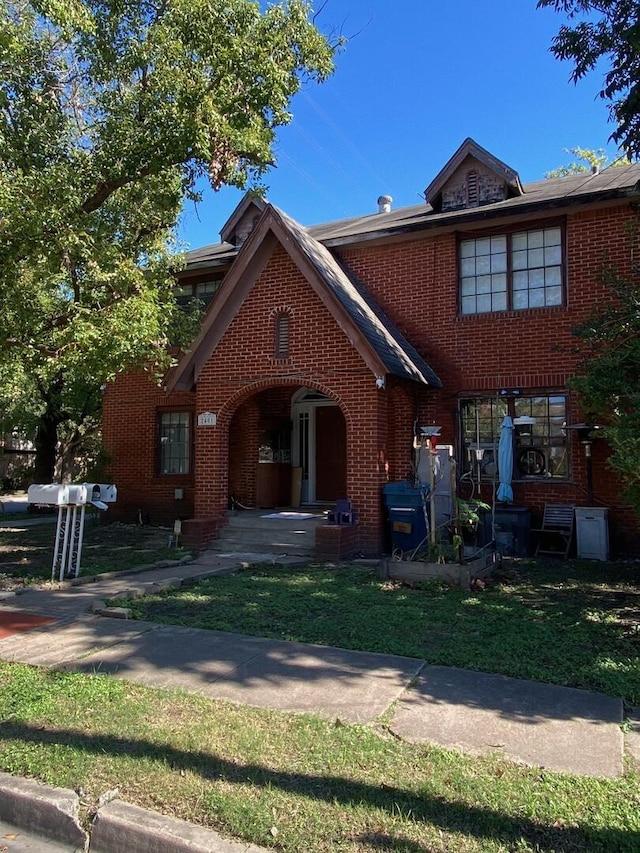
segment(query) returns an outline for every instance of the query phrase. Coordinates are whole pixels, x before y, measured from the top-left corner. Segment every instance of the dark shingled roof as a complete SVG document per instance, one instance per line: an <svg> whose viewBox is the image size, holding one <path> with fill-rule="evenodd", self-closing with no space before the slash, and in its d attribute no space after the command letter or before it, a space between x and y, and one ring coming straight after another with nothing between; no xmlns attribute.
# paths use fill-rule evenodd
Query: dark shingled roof
<svg viewBox="0 0 640 853"><path fill-rule="evenodd" d="M559 210L600 201L636 197L640 195L640 164L636 163L624 166L611 166L596 174L582 173L561 178L546 179L523 185L524 193L520 196L480 207L436 214L430 205L423 204L402 208L386 213L372 213L368 215L311 226L305 229L312 237L329 247L353 244L439 228L446 229L485 224L487 220L547 210ZM229 243L218 243L188 252L186 256L187 270L230 263L239 251Z"/></svg>
<svg viewBox="0 0 640 853"><path fill-rule="evenodd" d="M357 280L355 276L340 264L328 249L310 235L309 231L278 209L272 207L322 279L376 353L390 374L436 387L442 387L441 381L416 350L399 331Z"/></svg>

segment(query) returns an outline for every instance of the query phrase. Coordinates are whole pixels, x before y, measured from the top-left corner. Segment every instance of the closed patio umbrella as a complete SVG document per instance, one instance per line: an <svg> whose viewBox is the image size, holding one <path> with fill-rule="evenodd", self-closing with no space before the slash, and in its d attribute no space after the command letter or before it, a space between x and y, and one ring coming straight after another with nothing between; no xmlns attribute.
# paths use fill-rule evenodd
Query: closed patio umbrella
<svg viewBox="0 0 640 853"><path fill-rule="evenodd" d="M511 482L513 473L513 435L514 425L510 416L505 416L501 426L501 431L498 448L498 468L500 485L499 486L496 497L498 501L509 503L513 503L513 491L511 486Z"/></svg>

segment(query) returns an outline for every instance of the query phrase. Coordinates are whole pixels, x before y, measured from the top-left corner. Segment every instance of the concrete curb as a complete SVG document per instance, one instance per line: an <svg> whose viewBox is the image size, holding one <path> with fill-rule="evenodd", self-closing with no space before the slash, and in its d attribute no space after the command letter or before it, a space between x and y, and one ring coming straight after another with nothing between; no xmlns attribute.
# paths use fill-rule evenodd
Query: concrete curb
<svg viewBox="0 0 640 853"><path fill-rule="evenodd" d="M0 820L26 833L74 847L76 851L91 853L161 853L266 853L267 849L251 844L225 839L216 832L180 819L163 815L115 799L99 808L89 833L79 823L79 796L72 790L52 787L27 779L0 772Z"/></svg>
<svg viewBox="0 0 640 853"><path fill-rule="evenodd" d="M215 832L179 819L158 814L114 799L96 814L91 835L90 853L120 853L125 850L129 853L221 853L262 853L266 849L253 845L224 839Z"/></svg>
<svg viewBox="0 0 640 853"><path fill-rule="evenodd" d="M30 832L64 844L70 844L83 851L88 849L89 835L79 824L79 798L73 790L49 787L32 780L19 778L0 772L0 817L3 821Z"/></svg>
<svg viewBox="0 0 640 853"><path fill-rule="evenodd" d="M115 578L134 575L162 568L185 565L195 561L196 556L192 554L187 554L179 559L175 560L164 559L155 563L143 564L127 569L110 572L104 572L94 575L80 575L78 578L66 579L56 584L61 588L85 585Z"/></svg>

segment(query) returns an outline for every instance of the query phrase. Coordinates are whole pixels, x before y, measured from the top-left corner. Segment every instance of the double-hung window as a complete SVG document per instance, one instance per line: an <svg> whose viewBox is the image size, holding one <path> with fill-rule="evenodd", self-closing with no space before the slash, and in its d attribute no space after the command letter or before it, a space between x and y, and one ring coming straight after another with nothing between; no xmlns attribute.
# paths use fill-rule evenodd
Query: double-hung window
<svg viewBox="0 0 640 853"><path fill-rule="evenodd" d="M552 227L539 228L495 235L474 237L461 240L459 244L460 310L462 314L472 314L563 305L563 231L559 224Z"/></svg>
<svg viewBox="0 0 640 853"><path fill-rule="evenodd" d="M561 394L542 394L528 396L461 399L460 408L463 453L461 461L462 471L487 480L497 479L499 473L497 452L502 421L507 414L512 418L514 425L513 435L514 455L513 479L565 479L569 473L566 427L567 397Z"/></svg>
<svg viewBox="0 0 640 853"><path fill-rule="evenodd" d="M164 412L159 414L159 474L187 474L190 470L191 448L191 415L187 412Z"/></svg>

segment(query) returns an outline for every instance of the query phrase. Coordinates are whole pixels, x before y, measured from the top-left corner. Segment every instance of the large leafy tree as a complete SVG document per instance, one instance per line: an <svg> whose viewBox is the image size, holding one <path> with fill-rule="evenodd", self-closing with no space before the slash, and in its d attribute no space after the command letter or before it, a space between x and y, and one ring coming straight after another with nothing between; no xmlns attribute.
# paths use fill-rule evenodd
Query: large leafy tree
<svg viewBox="0 0 640 853"><path fill-rule="evenodd" d="M101 386L124 369L162 364L175 309L173 290L175 255L171 239L185 196L195 196L196 183L205 176L213 186L256 184L272 162L275 130L290 120L289 103L305 78L321 80L332 72L335 47L315 27L303 0L271 5L262 13L259 4L245 0L167 0L0 0L0 397L5 423L34 427L36 434L36 480L52 480L58 441L63 433L73 442L96 423Z"/></svg>
<svg viewBox="0 0 640 853"><path fill-rule="evenodd" d="M640 513L640 289L636 269L630 278L621 277L616 270L608 269L603 276L611 291L611 303L598 308L592 317L575 330L583 357L574 385L580 394L583 408L591 420L598 420L606 426L605 433L611 448L610 464L622 479L632 503ZM629 159L640 158L640 6L636 0L539 0L538 7L551 7L568 15L569 23L561 27L552 44L552 52L558 59L573 61L572 80L577 81L596 68L601 61L607 66L599 96L609 103L611 117L616 126L611 138Z"/></svg>
<svg viewBox="0 0 640 853"><path fill-rule="evenodd" d="M614 268L604 270L603 278L611 293L610 303L599 307L588 320L575 329L574 333L580 341L581 363L572 384L580 395L581 403L589 422L603 424L605 436L611 448L609 463L619 476L626 488L626 493L635 510L640 512L640 286L635 272L631 278L621 278Z"/></svg>
<svg viewBox="0 0 640 853"><path fill-rule="evenodd" d="M611 138L632 159L640 157L640 9L637 0L539 0L538 7L550 7L567 15L570 23L562 26L553 41L551 50L558 59L573 61L572 79L577 82L595 68L603 58L608 66L599 95L610 104L611 116L616 126Z"/></svg>

